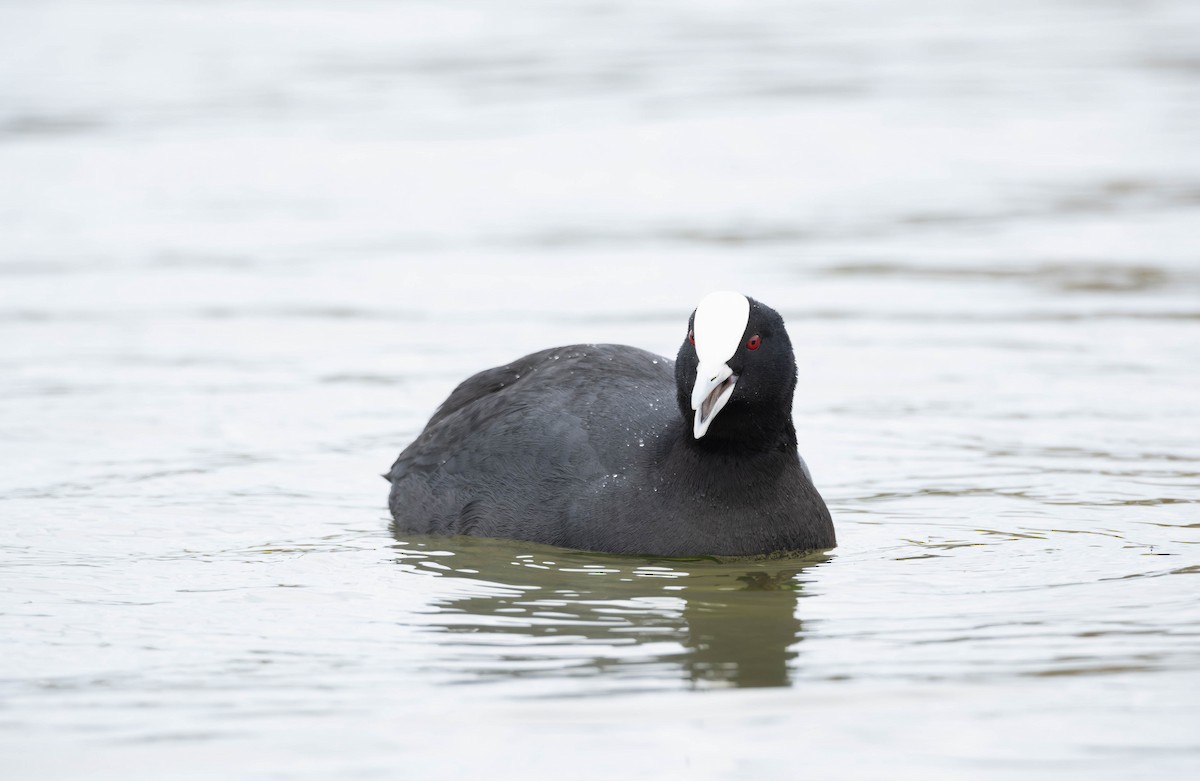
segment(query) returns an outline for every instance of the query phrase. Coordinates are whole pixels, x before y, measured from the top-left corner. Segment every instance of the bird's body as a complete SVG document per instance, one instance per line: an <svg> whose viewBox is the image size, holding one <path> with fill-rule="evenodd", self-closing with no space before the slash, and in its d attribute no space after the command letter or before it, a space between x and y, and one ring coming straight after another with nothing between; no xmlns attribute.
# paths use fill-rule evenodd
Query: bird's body
<svg viewBox="0 0 1200 781"><path fill-rule="evenodd" d="M757 415L748 437L732 436L748 424L739 418L736 393L708 416L713 433L696 437L693 424L679 413L692 388L681 388L680 377L692 370L655 354L622 345L577 345L541 351L466 379L444 402L415 441L403 451L387 475L392 484L389 505L399 530L423 533L465 534L525 540L585 550L670 556L701 555L747 555L834 547L835 541L829 513L798 454L790 416L790 386L785 415ZM716 428L727 420L733 428ZM794 388L794 362L789 375Z"/></svg>

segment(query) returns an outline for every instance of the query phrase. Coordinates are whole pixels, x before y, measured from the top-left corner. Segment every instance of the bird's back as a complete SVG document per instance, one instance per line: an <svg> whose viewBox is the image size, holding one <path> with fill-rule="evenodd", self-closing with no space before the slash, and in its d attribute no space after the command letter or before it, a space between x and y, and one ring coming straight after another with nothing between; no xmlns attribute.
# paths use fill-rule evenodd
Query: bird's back
<svg viewBox="0 0 1200 781"><path fill-rule="evenodd" d="M508 537L571 546L569 519L572 505L580 494L592 493L610 475L638 472L665 428L678 418L672 361L648 352L620 345L575 345L540 351L506 365L481 372L462 382L438 409L417 439L400 455L387 476L392 482L390 506L398 528L409 531Z"/></svg>

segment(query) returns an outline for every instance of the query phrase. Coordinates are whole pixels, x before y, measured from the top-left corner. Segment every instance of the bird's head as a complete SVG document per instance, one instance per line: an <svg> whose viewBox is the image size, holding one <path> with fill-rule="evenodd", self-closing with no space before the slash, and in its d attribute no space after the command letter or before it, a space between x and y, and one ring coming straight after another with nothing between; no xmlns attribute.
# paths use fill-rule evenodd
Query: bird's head
<svg viewBox="0 0 1200 781"><path fill-rule="evenodd" d="M781 316L770 307L736 292L720 291L705 296L689 319L687 335L682 344L675 363L678 403L683 414L690 424L693 441L717 444L734 442L749 444L776 441L781 433L792 432L791 411L797 376L797 369L793 349Z"/></svg>

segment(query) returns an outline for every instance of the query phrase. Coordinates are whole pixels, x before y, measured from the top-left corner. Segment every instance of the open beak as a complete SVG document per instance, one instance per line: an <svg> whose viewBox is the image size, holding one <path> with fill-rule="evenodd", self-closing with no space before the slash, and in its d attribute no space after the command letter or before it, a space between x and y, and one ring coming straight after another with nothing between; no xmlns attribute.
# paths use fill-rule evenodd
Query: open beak
<svg viewBox="0 0 1200 781"><path fill-rule="evenodd" d="M712 421L729 400L734 390L738 377L727 364L699 365L691 399L691 408L695 411L693 433L696 439L703 437Z"/></svg>

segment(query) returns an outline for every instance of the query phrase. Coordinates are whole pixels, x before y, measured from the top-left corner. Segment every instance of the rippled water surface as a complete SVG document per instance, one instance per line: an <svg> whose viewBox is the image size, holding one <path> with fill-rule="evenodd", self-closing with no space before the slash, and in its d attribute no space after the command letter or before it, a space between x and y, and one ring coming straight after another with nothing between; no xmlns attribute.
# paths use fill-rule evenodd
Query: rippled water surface
<svg viewBox="0 0 1200 781"><path fill-rule="evenodd" d="M1200 8L1196 2L908 2L586 2L107 2L0 2L0 773L6 778L787 778L1195 778L1200 770ZM380 474L465 375L553 344L618 341L673 355L698 297L715 288L736 288L776 306L787 318L801 367L795 414L802 450L835 517L841 546L823 557L738 561L619 558L500 541L393 537Z"/></svg>

